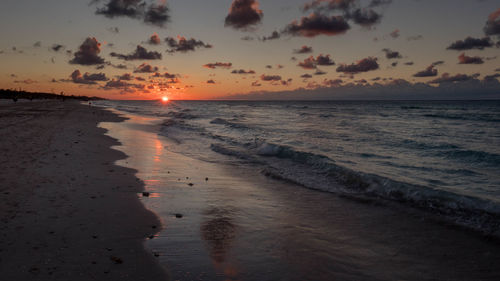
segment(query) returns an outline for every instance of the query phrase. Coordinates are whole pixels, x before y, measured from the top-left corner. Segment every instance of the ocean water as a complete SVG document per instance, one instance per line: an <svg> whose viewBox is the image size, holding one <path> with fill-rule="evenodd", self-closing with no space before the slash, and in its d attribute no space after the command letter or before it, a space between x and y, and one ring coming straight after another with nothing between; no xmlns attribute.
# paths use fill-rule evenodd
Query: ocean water
<svg viewBox="0 0 500 281"><path fill-rule="evenodd" d="M158 134L171 140L174 145L169 147L172 151L207 162L235 165L257 169L263 174L276 179L295 183L302 187L358 198L394 202L434 213L456 223L477 229L487 233L500 234L500 101L420 101L404 102L292 101L274 102L244 101L173 101L166 103L155 101L101 101L97 104L130 113L161 118L162 122Z"/></svg>

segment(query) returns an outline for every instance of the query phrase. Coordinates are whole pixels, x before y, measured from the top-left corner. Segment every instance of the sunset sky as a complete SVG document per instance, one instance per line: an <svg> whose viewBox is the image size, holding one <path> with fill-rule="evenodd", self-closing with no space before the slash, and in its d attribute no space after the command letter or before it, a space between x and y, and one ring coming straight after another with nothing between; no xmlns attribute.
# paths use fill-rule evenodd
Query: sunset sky
<svg viewBox="0 0 500 281"><path fill-rule="evenodd" d="M123 0L3 0L0 15L0 88L21 88L26 90L97 96L115 99L156 99L166 95L173 99L252 98L266 99L287 98L358 99L397 98L500 98L500 3L494 0L309 0L171 0L167 1Z"/></svg>

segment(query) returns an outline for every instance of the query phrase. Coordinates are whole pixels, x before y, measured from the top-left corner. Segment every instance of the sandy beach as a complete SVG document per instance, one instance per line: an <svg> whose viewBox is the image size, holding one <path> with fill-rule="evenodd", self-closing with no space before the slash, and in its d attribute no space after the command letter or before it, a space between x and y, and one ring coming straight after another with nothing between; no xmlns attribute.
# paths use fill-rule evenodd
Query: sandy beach
<svg viewBox="0 0 500 281"><path fill-rule="evenodd" d="M24 101L16 103L9 102L0 104L0 184L0 271L2 280L165 280L166 276L151 253L144 249L142 241L158 232L161 227L160 221L137 200L137 193L142 191L143 183L134 176L136 171L114 165L114 161L125 158L124 154L109 147L118 144L116 140L104 135L105 130L97 127L98 122L119 122L124 120L109 112L73 101L41 101L31 102Z"/></svg>

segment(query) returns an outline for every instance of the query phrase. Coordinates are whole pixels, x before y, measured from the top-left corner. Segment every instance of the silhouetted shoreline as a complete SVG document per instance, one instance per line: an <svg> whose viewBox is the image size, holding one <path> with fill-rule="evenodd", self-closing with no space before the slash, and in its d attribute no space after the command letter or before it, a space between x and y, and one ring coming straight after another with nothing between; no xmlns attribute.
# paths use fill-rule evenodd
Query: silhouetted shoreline
<svg viewBox="0 0 500 281"><path fill-rule="evenodd" d="M0 99L10 99L14 101L21 99L37 100L42 99L58 99L63 100L67 99L87 101L94 100L105 100L104 98L83 96L67 95L63 93L59 94L50 93L36 92L31 92L20 90L0 89Z"/></svg>

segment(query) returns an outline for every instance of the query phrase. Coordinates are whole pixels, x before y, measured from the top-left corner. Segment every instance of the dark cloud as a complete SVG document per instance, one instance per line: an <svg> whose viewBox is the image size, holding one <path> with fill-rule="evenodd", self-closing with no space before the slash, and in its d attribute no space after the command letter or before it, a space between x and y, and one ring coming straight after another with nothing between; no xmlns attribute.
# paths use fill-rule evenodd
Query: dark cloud
<svg viewBox="0 0 500 281"><path fill-rule="evenodd" d="M247 71L243 69L238 69L240 70L234 70L230 72L233 74L255 74L255 71L253 70L249 70Z"/></svg>
<svg viewBox="0 0 500 281"><path fill-rule="evenodd" d="M203 65L203 67L211 69L219 68L223 68L228 69L232 67L232 63L229 63L217 62L215 63L210 63Z"/></svg>
<svg viewBox="0 0 500 281"><path fill-rule="evenodd" d="M38 41L34 43L33 46L33 47L38 48L42 46L42 45L41 41Z"/></svg>
<svg viewBox="0 0 500 281"><path fill-rule="evenodd" d="M150 65L150 64L147 63L143 63L137 67L134 71L134 73L153 73L158 71L159 69L158 67Z"/></svg>
<svg viewBox="0 0 500 281"><path fill-rule="evenodd" d="M323 11L334 11L336 10L347 11L354 7L356 3L356 0L313 0L303 6L303 10L306 11L310 10Z"/></svg>
<svg viewBox="0 0 500 281"><path fill-rule="evenodd" d="M174 79L179 77L179 75L175 74L173 74L166 72L162 74L157 72L157 73L154 74L153 77L160 77L170 79Z"/></svg>
<svg viewBox="0 0 500 281"><path fill-rule="evenodd" d="M91 65L96 65L104 63L104 59L99 56L101 44L94 38L88 37L82 44L77 52L74 53L74 58L69 62L70 64Z"/></svg>
<svg viewBox="0 0 500 281"><path fill-rule="evenodd" d="M134 76L133 75L129 73L125 73L125 74L118 76L118 78L119 80L130 81L134 79Z"/></svg>
<svg viewBox="0 0 500 281"><path fill-rule="evenodd" d="M413 75L415 77L433 77L438 75L438 70L434 68L435 66L436 65L432 64L429 66L424 70L418 72Z"/></svg>
<svg viewBox="0 0 500 281"><path fill-rule="evenodd" d="M74 70L70 76L71 80L73 83L82 84L92 85L93 84L97 84L96 80L97 81L105 81L109 80L104 73L100 73L90 74L87 72L83 76L79 70Z"/></svg>
<svg viewBox="0 0 500 281"><path fill-rule="evenodd" d="M369 28L376 24L380 22L382 16L376 12L372 9L359 9L359 8L355 10L348 14L348 18L352 19L355 23L364 27Z"/></svg>
<svg viewBox="0 0 500 281"><path fill-rule="evenodd" d="M498 80L496 79L500 78L500 74L496 73L497 74L487 75L485 76L483 80L485 81Z"/></svg>
<svg viewBox="0 0 500 281"><path fill-rule="evenodd" d="M436 61L431 64L432 66L436 66L444 64L444 61L440 60L441 61Z"/></svg>
<svg viewBox="0 0 500 281"><path fill-rule="evenodd" d="M377 58L373 57L369 57L361 60L355 63L349 65L343 64L339 66L336 70L338 72L342 72L348 74L356 74L362 72L366 72L379 69L379 65L377 62Z"/></svg>
<svg viewBox="0 0 500 281"><path fill-rule="evenodd" d="M64 49L65 47L64 45L58 44L54 44L51 46L51 50L55 52L59 52L59 51Z"/></svg>
<svg viewBox="0 0 500 281"><path fill-rule="evenodd" d="M258 1L254 0L233 0L228 14L225 19L225 26L243 30L247 30L260 23L263 17L263 12L259 9L259 5Z"/></svg>
<svg viewBox="0 0 500 281"><path fill-rule="evenodd" d="M500 35L500 8L490 14L488 19L484 28L484 31L486 35Z"/></svg>
<svg viewBox="0 0 500 281"><path fill-rule="evenodd" d="M398 29L396 29L389 34L392 38L398 38L400 35L400 30Z"/></svg>
<svg viewBox="0 0 500 281"><path fill-rule="evenodd" d="M398 62L395 62L391 63L392 68L393 67L396 67L398 64Z"/></svg>
<svg viewBox="0 0 500 281"><path fill-rule="evenodd" d="M127 60L158 60L162 58L162 56L159 52L153 51L148 51L143 47L139 45L138 45L136 49L133 53L127 55L115 53L115 52L110 53L111 57L116 57L120 59Z"/></svg>
<svg viewBox="0 0 500 281"><path fill-rule="evenodd" d="M474 57L466 56L465 53L463 53L458 57L459 63L460 64L483 64L484 62L484 61L481 57L475 56Z"/></svg>
<svg viewBox="0 0 500 281"><path fill-rule="evenodd" d="M304 46L306 45L303 46L299 49L295 49L294 48L293 53L298 54L304 54L311 53L313 52L313 48L308 46Z"/></svg>
<svg viewBox="0 0 500 281"><path fill-rule="evenodd" d="M305 69L314 69L319 65L324 66L328 66L335 65L335 63L330 57L330 55L326 55L320 54L315 58L311 56L305 59L297 65Z"/></svg>
<svg viewBox="0 0 500 281"><path fill-rule="evenodd" d="M314 77L310 74L304 74L299 77L306 79Z"/></svg>
<svg viewBox="0 0 500 281"><path fill-rule="evenodd" d="M161 44L161 40L158 34L157 33L153 33L155 34L151 35L147 42L148 44L153 45L157 45Z"/></svg>
<svg viewBox="0 0 500 281"><path fill-rule="evenodd" d="M264 81L278 81L282 80L282 77L278 75L264 75L264 74L260 76L261 80Z"/></svg>
<svg viewBox="0 0 500 281"><path fill-rule="evenodd" d="M343 80L339 79L327 79L323 80L322 84L328 87L340 87L343 82Z"/></svg>
<svg viewBox="0 0 500 281"><path fill-rule="evenodd" d="M393 51L387 48L381 50L384 52L385 52L386 58L389 59L397 59L402 58L401 54L397 51Z"/></svg>
<svg viewBox="0 0 500 281"><path fill-rule="evenodd" d="M294 21L286 26L284 32L285 33L295 36L314 37L320 35L330 35L330 36L342 34L346 32L350 27L346 19L342 16L327 16L314 12L307 16L300 19L300 21Z"/></svg>
<svg viewBox="0 0 500 281"><path fill-rule="evenodd" d="M169 20L169 13L168 15L169 10L167 6L163 4L158 5L153 4L148 7L144 17L144 21L145 23L161 27L164 27L165 25Z"/></svg>
<svg viewBox="0 0 500 281"><path fill-rule="evenodd" d="M258 39L264 42L270 40L275 40L280 38L281 36L279 32L278 31L274 31L270 34L272 35L262 37Z"/></svg>
<svg viewBox="0 0 500 281"><path fill-rule="evenodd" d="M162 27L168 22L169 18L168 14L169 10L165 4L152 4L148 6L145 1L141 0L107 0L103 7L97 7L96 14L105 16L109 18L122 17L126 17L143 20L145 23L157 26ZM94 0L92 3L103 2L99 0Z"/></svg>
<svg viewBox="0 0 500 281"><path fill-rule="evenodd" d="M252 82L251 86L254 87L259 87L263 85L261 84L257 81L253 81L255 82Z"/></svg>
<svg viewBox="0 0 500 281"><path fill-rule="evenodd" d="M476 38L468 37L467 38L463 40L459 40L453 43L449 46L446 48L449 50L460 50L458 51L464 50L477 49L482 50L485 48L492 47L493 43L489 37L480 38Z"/></svg>
<svg viewBox="0 0 500 281"><path fill-rule="evenodd" d="M414 65L414 62L410 61L412 62L405 62L404 64L409 66Z"/></svg>
<svg viewBox="0 0 500 281"><path fill-rule="evenodd" d="M35 84L39 82L30 78L27 79L23 80L18 80L14 81L14 83L23 84Z"/></svg>
<svg viewBox="0 0 500 281"><path fill-rule="evenodd" d="M167 37L165 40L170 48L170 49L166 51L170 53L178 52L182 52L184 53L190 51L195 51L196 48L212 48L212 45L204 43L203 41L194 39L195 38L187 39L182 36L178 36L176 41L176 39L172 37Z"/></svg>
<svg viewBox="0 0 500 281"><path fill-rule="evenodd" d="M251 36L245 36L241 38L241 40L246 41L253 41L255 38Z"/></svg>
<svg viewBox="0 0 500 281"><path fill-rule="evenodd" d="M265 67L269 69L272 69L272 65L266 65Z"/></svg>
<svg viewBox="0 0 500 281"><path fill-rule="evenodd" d="M449 73L446 73L442 74L442 76L428 82L432 84L451 83L458 82L462 82L474 79L478 77L480 75L476 74L471 75L461 74L457 74L453 76L452 77Z"/></svg>
<svg viewBox="0 0 500 281"><path fill-rule="evenodd" d="M215 84L217 83L213 80L211 79L205 82L208 84Z"/></svg>
<svg viewBox="0 0 500 281"><path fill-rule="evenodd" d="M392 0L372 0L368 6L371 8L373 8L381 6L388 5L392 3Z"/></svg>

